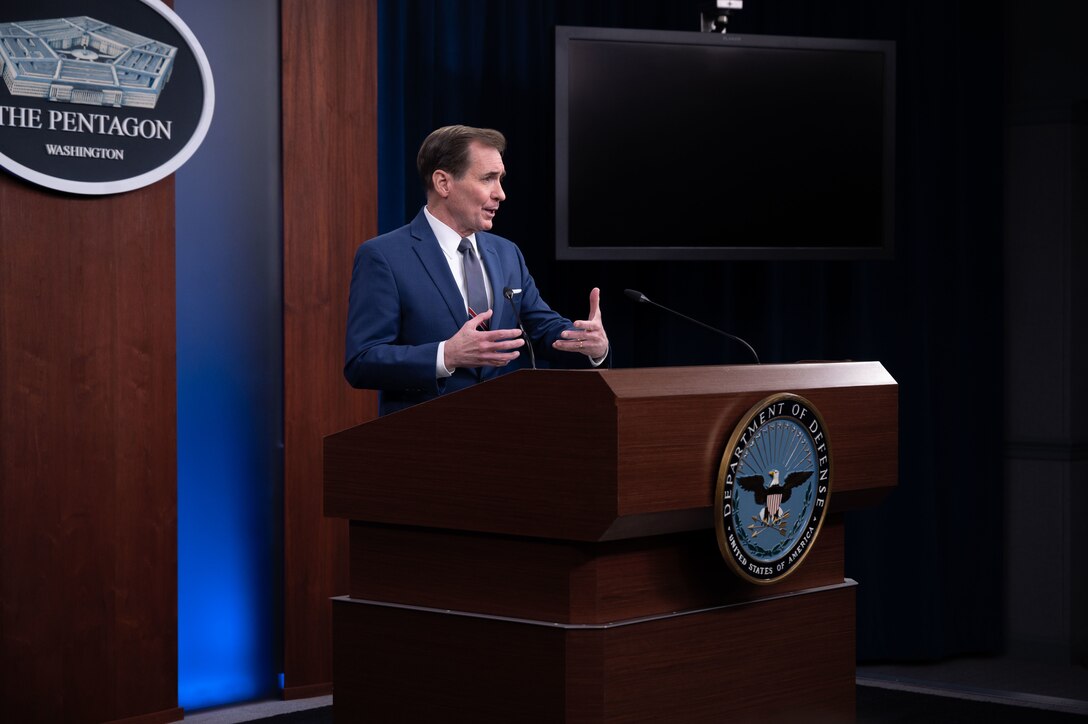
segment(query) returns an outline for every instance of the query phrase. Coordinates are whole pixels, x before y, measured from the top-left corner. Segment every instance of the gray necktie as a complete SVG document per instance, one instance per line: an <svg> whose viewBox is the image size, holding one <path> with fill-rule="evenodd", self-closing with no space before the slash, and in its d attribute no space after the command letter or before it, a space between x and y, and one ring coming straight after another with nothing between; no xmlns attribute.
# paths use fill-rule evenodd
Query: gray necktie
<svg viewBox="0 0 1088 724"><path fill-rule="evenodd" d="M482 313L489 308L488 300L481 265L475 253L471 242L466 238L462 238L458 248L463 257L464 280L469 309L474 315Z"/></svg>

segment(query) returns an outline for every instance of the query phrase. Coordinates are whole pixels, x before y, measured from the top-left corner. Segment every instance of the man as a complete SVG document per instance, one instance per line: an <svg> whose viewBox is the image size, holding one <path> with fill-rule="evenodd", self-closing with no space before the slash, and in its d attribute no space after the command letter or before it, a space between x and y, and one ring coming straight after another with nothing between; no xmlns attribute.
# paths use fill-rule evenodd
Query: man
<svg viewBox="0 0 1088 724"><path fill-rule="evenodd" d="M504 291L508 290L534 348L561 366L596 366L603 362L610 346L601 321L598 288L591 290L589 318L571 323L543 302L516 244L488 232L505 194L503 190L505 137L497 131L450 125L431 132L420 148L416 163L426 192L426 205L408 225L368 241L356 251L351 284L346 340L345 377L353 387L380 390L379 414L384 415L528 365L521 349L525 344Z"/></svg>

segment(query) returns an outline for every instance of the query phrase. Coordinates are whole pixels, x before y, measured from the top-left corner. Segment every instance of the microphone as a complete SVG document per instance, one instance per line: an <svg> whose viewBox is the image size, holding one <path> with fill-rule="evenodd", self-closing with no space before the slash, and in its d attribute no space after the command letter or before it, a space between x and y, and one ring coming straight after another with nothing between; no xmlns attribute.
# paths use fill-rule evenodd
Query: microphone
<svg viewBox="0 0 1088 724"><path fill-rule="evenodd" d="M505 287L503 291L503 295L509 303L517 325L522 333L522 337L525 341L529 353L532 369L536 370L535 354L533 348L532 343L528 336L522 323L516 307L513 301L513 295L522 293L522 289L514 289L510 287Z"/></svg>
<svg viewBox="0 0 1088 724"><path fill-rule="evenodd" d="M625 289L624 294L630 299L638 303L647 303L653 305L711 331L744 345L749 351L754 359L756 364L761 364L757 354L753 348L745 341L738 337L713 327L653 301L640 292L632 289Z"/></svg>

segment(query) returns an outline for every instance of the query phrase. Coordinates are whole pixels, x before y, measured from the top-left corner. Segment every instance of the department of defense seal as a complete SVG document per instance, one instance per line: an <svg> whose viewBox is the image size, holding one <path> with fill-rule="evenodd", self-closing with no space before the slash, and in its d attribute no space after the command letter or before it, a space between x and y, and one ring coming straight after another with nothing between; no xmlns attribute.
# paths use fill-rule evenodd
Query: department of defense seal
<svg viewBox="0 0 1088 724"><path fill-rule="evenodd" d="M745 579L756 584L770 584L783 579L798 567L814 544L826 514L831 485L831 450L826 427L816 408L807 400L797 395L781 393L764 399L748 411L733 431L720 465L715 498L716 532L721 553L732 569Z"/></svg>

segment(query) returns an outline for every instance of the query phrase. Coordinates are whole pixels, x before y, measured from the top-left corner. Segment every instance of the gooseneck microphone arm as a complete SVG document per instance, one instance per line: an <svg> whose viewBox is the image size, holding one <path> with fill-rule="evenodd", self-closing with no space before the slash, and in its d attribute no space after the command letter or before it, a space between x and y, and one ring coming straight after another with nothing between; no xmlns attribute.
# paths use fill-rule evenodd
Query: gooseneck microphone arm
<svg viewBox="0 0 1088 724"><path fill-rule="evenodd" d="M529 353L532 369L536 370L535 354L532 343L522 323L516 307L513 301L513 297L515 293L521 293L520 289L516 290L506 286L503 291L503 295L510 304L517 326L521 330L523 339L524 339Z"/></svg>
<svg viewBox="0 0 1088 724"><path fill-rule="evenodd" d="M717 334L737 342L745 346L749 351L754 359L756 364L761 364L757 354L750 344L738 337L706 324L651 300L640 292L632 289L625 289L624 293L630 299L636 302L650 304L682 318Z"/></svg>

